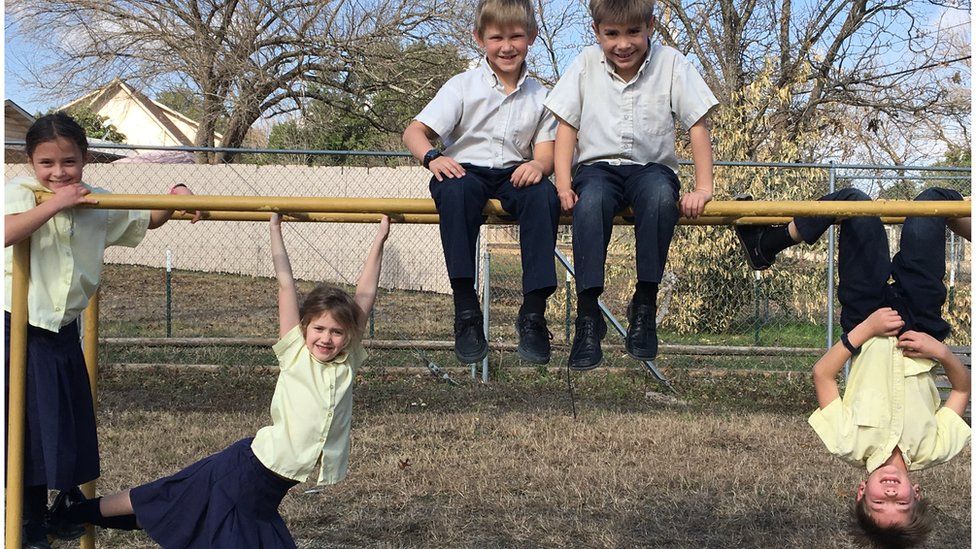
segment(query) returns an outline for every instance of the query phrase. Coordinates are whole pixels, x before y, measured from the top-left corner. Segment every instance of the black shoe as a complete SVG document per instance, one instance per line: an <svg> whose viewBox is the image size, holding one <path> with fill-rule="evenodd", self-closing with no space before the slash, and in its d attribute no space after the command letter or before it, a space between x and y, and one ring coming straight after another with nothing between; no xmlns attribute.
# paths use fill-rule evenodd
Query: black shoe
<svg viewBox="0 0 976 549"><path fill-rule="evenodd" d="M64 540L73 540L78 538L85 534L87 528L82 524L73 523L65 521L65 514L70 506L87 500L84 495L78 487L74 487L69 490L59 492L47 514L46 521L49 535L57 539Z"/></svg>
<svg viewBox="0 0 976 549"><path fill-rule="evenodd" d="M658 340L656 332L656 305L646 303L636 304L632 302L628 308L629 325L625 341L625 347L628 354L635 359L642 361L650 361L656 357L658 349Z"/></svg>
<svg viewBox="0 0 976 549"><path fill-rule="evenodd" d="M733 227L738 238L746 254L746 258L749 265L753 270L764 270L769 268L775 261L775 256L772 258L766 258L763 254L760 248L761 237L767 228L763 226L743 225L734 225ZM746 194L735 195L735 200L749 201L753 200L753 196Z"/></svg>
<svg viewBox="0 0 976 549"><path fill-rule="evenodd" d="M487 356L488 348L484 333L483 316L479 309L471 309L460 312L455 319L455 343L454 350L459 361L465 364L469 364L481 361Z"/></svg>
<svg viewBox="0 0 976 549"><path fill-rule="evenodd" d="M28 540L24 539L22 543L22 549L53 549L50 543L46 537L35 540Z"/></svg>
<svg viewBox="0 0 976 549"><path fill-rule="evenodd" d="M551 357L551 346L550 341L553 337L552 333L548 330L546 320L543 314L535 313L527 313L518 316L515 326L519 337L519 342L517 350L518 355L525 361L538 364L549 364Z"/></svg>
<svg viewBox="0 0 976 549"><path fill-rule="evenodd" d="M576 329L569 357L569 368L578 371L584 371L592 369L598 366L602 360L601 340L606 335L607 327L605 322L601 316L581 316L576 321Z"/></svg>

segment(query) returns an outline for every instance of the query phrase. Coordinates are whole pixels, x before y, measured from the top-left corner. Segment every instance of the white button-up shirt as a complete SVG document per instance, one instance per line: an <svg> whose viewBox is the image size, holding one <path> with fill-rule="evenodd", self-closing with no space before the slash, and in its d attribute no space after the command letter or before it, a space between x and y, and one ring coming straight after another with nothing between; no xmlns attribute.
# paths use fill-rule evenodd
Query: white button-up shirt
<svg viewBox="0 0 976 549"><path fill-rule="evenodd" d="M656 163L666 165L677 173L678 161L675 149L675 117L688 129L719 103L698 72L680 52L667 46L651 45L646 58L633 79L627 83L615 73L613 65L607 61L599 45L585 47L555 86L545 101L545 106L557 116L578 130L577 154L579 163L586 164L602 161L617 165Z"/></svg>
<svg viewBox="0 0 976 549"><path fill-rule="evenodd" d="M548 90L537 81L527 77L524 68L514 92L506 95L504 85L491 69L487 61L483 60L479 66L455 76L448 80L435 96L415 118L435 132L446 146L443 153L458 162L489 168L507 168L532 159L533 144L554 141L556 124L553 116L543 105Z"/></svg>
<svg viewBox="0 0 976 549"><path fill-rule="evenodd" d="M85 308L98 286L103 266L105 248L114 245L135 247L145 235L150 221L149 211L70 208L56 214L31 234L30 277L28 296L29 324L54 332L75 320ZM48 191L32 177L23 176L12 179L5 187L5 215L25 212L37 206L34 191ZM5 311L10 311L12 292L13 246L5 248ZM93 194L108 193L105 189L86 186Z"/></svg>
<svg viewBox="0 0 976 549"><path fill-rule="evenodd" d="M319 362L308 349L300 326L295 326L272 347L279 362L280 371L271 404L272 425L264 427L257 432L251 444L252 451L265 467L281 476L301 482L305 481L320 462L317 484L334 484L345 478L348 468L352 407L352 387L356 370L366 358L366 353L360 342L355 342L327 363Z"/></svg>

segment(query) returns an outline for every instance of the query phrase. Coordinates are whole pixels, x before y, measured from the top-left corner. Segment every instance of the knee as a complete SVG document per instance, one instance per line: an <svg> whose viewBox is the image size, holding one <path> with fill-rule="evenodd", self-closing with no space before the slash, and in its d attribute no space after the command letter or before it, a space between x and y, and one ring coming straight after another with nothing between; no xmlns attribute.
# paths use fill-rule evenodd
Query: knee
<svg viewBox="0 0 976 549"><path fill-rule="evenodd" d="M867 201L872 200L870 196L862 190L854 188L846 188L836 192L834 200L857 201Z"/></svg>
<svg viewBox="0 0 976 549"><path fill-rule="evenodd" d="M924 190L914 199L920 201L945 200L962 200L963 198L961 194L957 191L938 187L933 187Z"/></svg>
<svg viewBox="0 0 976 549"><path fill-rule="evenodd" d="M479 185L479 182L473 178L465 176L460 178L446 179L441 182L432 183L432 194L435 194L437 199L446 206L460 203L466 199L471 198L475 196L475 192Z"/></svg>
<svg viewBox="0 0 976 549"><path fill-rule="evenodd" d="M541 182L527 187L523 187L520 192L525 202L535 205L548 205L551 207L559 207L559 201L555 188L547 179L543 179Z"/></svg>

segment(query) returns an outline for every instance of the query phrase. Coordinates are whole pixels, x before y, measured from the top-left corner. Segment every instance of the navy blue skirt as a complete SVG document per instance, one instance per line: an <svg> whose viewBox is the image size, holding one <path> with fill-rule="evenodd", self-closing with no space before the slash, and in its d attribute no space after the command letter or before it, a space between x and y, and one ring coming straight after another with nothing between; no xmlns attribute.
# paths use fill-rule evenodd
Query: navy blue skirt
<svg viewBox="0 0 976 549"><path fill-rule="evenodd" d="M256 459L250 447L252 438L246 438L213 455L199 461L171 476L131 489L130 498L138 522L151 538L165 548L296 548L295 543L277 509L289 488L299 483L275 475Z"/></svg>
<svg viewBox="0 0 976 549"><path fill-rule="evenodd" d="M28 325L27 346L25 448L24 486L44 485L52 489L64 490L98 478L100 470L94 410L89 381L79 337L77 319L56 333ZM9 397L10 313L5 311L5 395Z"/></svg>

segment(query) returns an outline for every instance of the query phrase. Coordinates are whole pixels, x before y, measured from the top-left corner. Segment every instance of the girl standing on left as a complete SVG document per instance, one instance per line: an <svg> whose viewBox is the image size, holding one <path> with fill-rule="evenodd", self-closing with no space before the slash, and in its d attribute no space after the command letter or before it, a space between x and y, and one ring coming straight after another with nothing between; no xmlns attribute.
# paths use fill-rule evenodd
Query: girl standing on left
<svg viewBox="0 0 976 549"><path fill-rule="evenodd" d="M162 226L171 216L173 211L142 211L75 208L79 205L98 203L93 197L109 191L83 183L82 176L87 157L88 144L84 129L67 114L60 112L39 118L26 133L26 153L35 177L15 177L5 185L5 372L9 378L10 315L13 245L30 237L31 247L28 311L24 483L24 547L39 548L49 547L44 521L48 488L66 491L100 476L96 429L90 387L80 343L77 319L98 287L106 247L116 245L135 247L149 230ZM54 197L38 205L36 201L34 191L52 192ZM193 194L184 184L172 186L170 194Z"/></svg>

